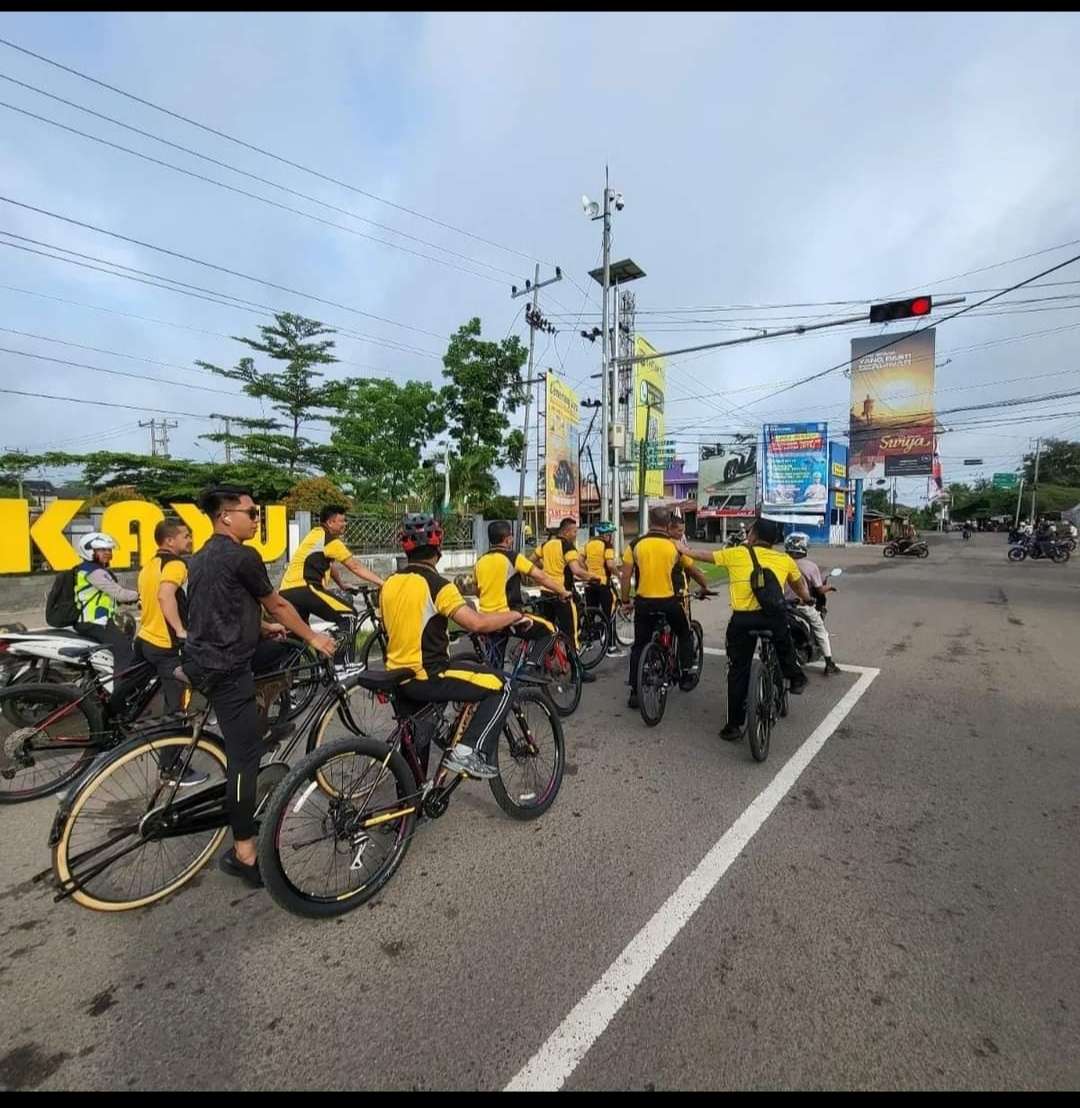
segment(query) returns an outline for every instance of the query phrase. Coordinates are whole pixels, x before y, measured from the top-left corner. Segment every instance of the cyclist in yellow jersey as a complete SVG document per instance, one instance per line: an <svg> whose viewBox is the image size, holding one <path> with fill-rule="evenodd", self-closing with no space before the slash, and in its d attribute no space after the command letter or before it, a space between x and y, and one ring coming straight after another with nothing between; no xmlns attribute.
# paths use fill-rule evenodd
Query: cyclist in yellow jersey
<svg viewBox="0 0 1080 1108"><path fill-rule="evenodd" d="M641 652L652 637L656 616L663 613L676 636L682 676L681 687L691 688L698 672L693 639L685 610L675 591L674 571L681 565L684 569L692 563L689 557L681 554L668 534L670 510L658 505L649 510L649 531L625 547L621 575L621 599L624 607L630 607L630 579L636 578L634 609L634 641L630 657L629 685L631 690L628 706L637 708L637 670Z"/></svg>
<svg viewBox="0 0 1080 1108"><path fill-rule="evenodd" d="M601 521L594 526L592 539L586 544L585 553L586 568L593 577L599 579L600 584L591 583L586 586L586 601L589 606L601 608L611 626L614 615L618 577L614 546L615 526L607 521ZM608 656L621 657L622 653L613 633L609 636Z"/></svg>
<svg viewBox="0 0 1080 1108"><path fill-rule="evenodd" d="M513 549L513 528L509 521L494 521L487 526L491 549L478 559L475 569L480 612L494 613L521 609L523 605L522 578L529 577L564 600L569 598L569 593L562 584L539 569L527 558ZM536 661L556 630L554 624L539 616L531 615L531 627L514 633L533 644L530 648L530 661Z"/></svg>
<svg viewBox="0 0 1080 1108"><path fill-rule="evenodd" d="M750 549L763 569L775 577L782 591L786 583L803 603L810 603L809 592L794 559L771 548L782 539L782 524L758 517L748 532L747 545L715 550L693 550L684 544L683 550L697 560L723 566L728 570L729 595L732 613L726 632L726 648L728 660L728 721L720 734L725 740L736 741L741 737L744 726L751 665L757 642L749 633L755 630L771 630L784 676L790 680L790 692L801 694L808 680L798 664L784 613L773 615L763 611L750 584L754 569Z"/></svg>
<svg viewBox="0 0 1080 1108"><path fill-rule="evenodd" d="M377 587L383 584L382 578L361 563L341 540L346 526L345 508L334 504L321 509L319 524L308 533L292 555L279 586L280 594L291 603L306 621L313 615L336 622L352 611L352 607L325 591L332 579L342 588L348 588L339 568L341 564L361 579Z"/></svg>
<svg viewBox="0 0 1080 1108"><path fill-rule="evenodd" d="M709 589L708 582L703 573L693 565L692 559L684 555L673 572L675 594L686 608L689 595L688 579L693 580L699 587L699 599L709 595L713 595ZM681 515L673 511L667 532L678 547L685 539L685 521Z"/></svg>
<svg viewBox="0 0 1080 1108"><path fill-rule="evenodd" d="M390 577L380 592L380 611L387 633L386 670L410 670L414 676L398 686L400 696L415 703L475 702L478 706L460 742L447 754L442 766L452 771L486 779L499 775L493 761L498 735L510 703L511 687L500 672L474 661L449 657L448 621L452 619L467 631L489 634L505 629L526 618L519 611L477 612L470 608L455 585L437 573L443 534L441 524L428 514L410 514L404 518L400 539L408 561L406 568Z"/></svg>
<svg viewBox="0 0 1080 1108"><path fill-rule="evenodd" d="M543 567L546 574L556 580L562 579L565 590L569 593L568 599L563 600L548 592L545 597L559 629L564 633L576 653L579 646L578 630L579 614L574 587L575 578L587 582L594 580L585 567L575 543L578 529L577 521L570 517L562 519L555 535L544 543L541 549ZM582 682L588 683L596 680L595 674L582 670Z"/></svg>

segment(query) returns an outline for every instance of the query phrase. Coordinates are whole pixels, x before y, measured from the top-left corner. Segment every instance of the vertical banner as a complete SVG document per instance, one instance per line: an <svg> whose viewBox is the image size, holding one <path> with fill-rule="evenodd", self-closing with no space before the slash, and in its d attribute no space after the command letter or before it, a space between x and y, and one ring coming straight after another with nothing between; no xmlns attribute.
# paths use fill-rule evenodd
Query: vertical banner
<svg viewBox="0 0 1080 1108"><path fill-rule="evenodd" d="M826 483L828 471L827 423L793 423L789 424L766 424L763 429L765 446L763 494L763 514L787 521L810 521L813 516L819 523L825 516L829 491Z"/></svg>
<svg viewBox="0 0 1080 1108"><path fill-rule="evenodd" d="M546 527L554 527L565 517L579 518L579 499L580 493L578 447L579 401L576 393L549 371L546 377L546 438L545 457L546 479Z"/></svg>
<svg viewBox="0 0 1080 1108"><path fill-rule="evenodd" d="M934 448L934 386L935 332L933 328L909 333L885 349L877 349L890 339L883 336L856 338L852 342L849 470L852 476L867 480L890 476L928 476L932 475Z"/></svg>
<svg viewBox="0 0 1080 1108"><path fill-rule="evenodd" d="M653 356L658 352L645 338L636 335L634 345L635 357L649 357L647 361L635 363L634 386L634 453L631 460L634 464L632 486L633 494L638 495L638 462L642 440L655 445L651 452L653 459L663 456L661 446L664 439L664 413L665 373L663 360ZM656 466L650 465L646 472L645 492L647 496L663 496L663 463Z"/></svg>
<svg viewBox="0 0 1080 1108"><path fill-rule="evenodd" d="M829 507L833 511L846 509L847 504L848 482L848 447L832 441L829 445Z"/></svg>

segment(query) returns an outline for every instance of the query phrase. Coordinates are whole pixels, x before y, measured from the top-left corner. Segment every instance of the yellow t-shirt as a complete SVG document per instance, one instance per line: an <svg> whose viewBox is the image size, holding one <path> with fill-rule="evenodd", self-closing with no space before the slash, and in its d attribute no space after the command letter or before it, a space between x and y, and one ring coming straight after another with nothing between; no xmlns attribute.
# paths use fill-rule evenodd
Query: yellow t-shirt
<svg viewBox="0 0 1080 1108"><path fill-rule="evenodd" d="M615 554L613 548L598 538L593 538L586 544L585 553L586 567L591 575L598 577L606 583L614 574Z"/></svg>
<svg viewBox="0 0 1080 1108"><path fill-rule="evenodd" d="M565 589L574 590L574 578L568 563L578 559L580 555L574 544L570 540L555 536L544 543L541 550L543 568L545 573L556 580L562 577Z"/></svg>
<svg viewBox="0 0 1080 1108"><path fill-rule="evenodd" d="M162 554L158 553L140 570L137 582L141 612L141 624L137 637L156 647L167 650L175 645L170 628L161 609L158 597L159 587L162 581L170 582L182 588L186 582L188 573L186 564L180 557L170 557L162 567Z"/></svg>
<svg viewBox="0 0 1080 1108"><path fill-rule="evenodd" d="M673 540L665 534L649 532L639 540L626 546L623 556L623 564L637 567L636 596L645 599L667 599L676 595L675 570L680 566L692 565L692 560L678 551Z"/></svg>
<svg viewBox="0 0 1080 1108"><path fill-rule="evenodd" d="M411 669L417 677L423 679L445 667L449 662L448 619L466 603L458 588L451 582L440 576L432 566L413 563L387 580L380 593L380 611L387 632L386 669Z"/></svg>
<svg viewBox="0 0 1080 1108"><path fill-rule="evenodd" d="M353 556L346 545L339 539L328 540L324 528L320 525L312 529L297 548L289 562L279 587L279 591L306 586L318 589L327 588L330 583L329 569L331 562L346 562Z"/></svg>
<svg viewBox="0 0 1080 1108"><path fill-rule="evenodd" d="M510 550L495 549L485 554L476 562L475 572L480 610L484 612L502 612L520 609L522 602L521 579L528 576L535 567L531 561L520 553Z"/></svg>
<svg viewBox="0 0 1080 1108"><path fill-rule="evenodd" d="M732 611L760 611L760 606L751 589L750 580L753 570L753 566L747 546L716 550L713 555L714 564L727 568L730 604ZM788 583L800 580L801 575L795 562L789 555L756 545L753 550L761 567L770 571L776 576L782 590Z"/></svg>

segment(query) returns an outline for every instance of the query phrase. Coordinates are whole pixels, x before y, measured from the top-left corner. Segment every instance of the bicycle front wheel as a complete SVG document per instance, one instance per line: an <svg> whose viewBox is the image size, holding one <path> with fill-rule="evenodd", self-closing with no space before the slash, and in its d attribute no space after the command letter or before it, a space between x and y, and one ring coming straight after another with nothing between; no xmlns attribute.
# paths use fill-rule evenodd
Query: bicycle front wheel
<svg viewBox="0 0 1080 1108"><path fill-rule="evenodd" d="M164 898L190 880L209 861L225 836L225 756L223 748L205 736L194 742L187 771L205 777L202 783L189 789L174 790L162 771L185 759L193 741L190 736L177 735L141 741L109 760L79 788L60 830L53 854L54 872L63 889L74 888L72 899L86 907L101 911L122 911L142 907ZM196 829L183 834L168 825L173 819L190 821Z"/></svg>
<svg viewBox="0 0 1080 1108"><path fill-rule="evenodd" d="M13 803L43 797L59 790L81 774L100 750L107 736L95 704L77 688L63 685L18 683L0 689L0 803Z"/></svg>
<svg viewBox="0 0 1080 1108"><path fill-rule="evenodd" d="M560 788L565 766L565 747L561 722L540 690L523 688L516 691L512 705L502 730L496 755L499 777L490 779L489 786L499 806L512 818L524 821L535 819L550 808Z"/></svg>
<svg viewBox="0 0 1080 1108"><path fill-rule="evenodd" d="M604 659L607 650L609 635L609 622L603 611L597 607L588 607L585 611L582 623L579 657L582 667L586 670L592 670Z"/></svg>
<svg viewBox="0 0 1080 1108"><path fill-rule="evenodd" d="M751 663L749 686L746 708L747 718L747 734L750 751L755 761L762 762L767 759L770 743L773 714L773 699L772 683L765 665L759 657L754 657Z"/></svg>
<svg viewBox="0 0 1080 1108"><path fill-rule="evenodd" d="M288 694L287 720L293 720L302 714L311 704L318 690L320 679L320 667L314 651L305 644L290 641L288 654L283 658L280 668L288 673L291 679Z"/></svg>
<svg viewBox="0 0 1080 1108"><path fill-rule="evenodd" d="M544 674L548 679L544 688L557 713L564 718L570 715L578 708L582 693L582 682L581 671L567 637L561 632L555 635L542 660Z"/></svg>
<svg viewBox="0 0 1080 1108"><path fill-rule="evenodd" d="M634 619L632 614L625 613L617 606L613 622L613 631L616 643L623 648L632 647L634 639Z"/></svg>
<svg viewBox="0 0 1080 1108"><path fill-rule="evenodd" d="M697 672L685 687L684 691L689 691L696 687L700 681L703 670L704 651L703 642L703 627L697 620L690 620L690 627L693 640L694 654L697 668Z"/></svg>
<svg viewBox="0 0 1080 1108"><path fill-rule="evenodd" d="M270 895L278 905L299 916L325 918L351 911L376 895L393 876L406 854L417 816L420 793L403 757L391 746L365 738L351 738L321 746L300 761L273 794L260 831L258 851L260 871Z"/></svg>
<svg viewBox="0 0 1080 1108"><path fill-rule="evenodd" d="M666 705L668 682L668 660L665 650L654 639L644 647L639 660L636 686L641 717L647 726L655 726L662 720Z"/></svg>

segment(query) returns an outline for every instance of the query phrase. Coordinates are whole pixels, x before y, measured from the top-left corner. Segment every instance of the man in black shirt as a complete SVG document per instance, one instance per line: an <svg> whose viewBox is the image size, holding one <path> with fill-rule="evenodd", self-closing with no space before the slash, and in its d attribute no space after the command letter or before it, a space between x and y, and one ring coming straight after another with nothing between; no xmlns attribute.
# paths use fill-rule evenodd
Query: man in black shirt
<svg viewBox="0 0 1080 1108"><path fill-rule="evenodd" d="M188 634L184 651L184 667L194 684L205 691L216 714L225 745L227 764L227 807L235 846L221 858L221 869L256 886L262 885L256 861L255 790L260 758L265 751L256 703L253 665L260 669L260 637L275 637L289 631L330 658L335 653L334 639L313 632L292 606L273 589L257 550L242 544L256 535L260 511L247 490L221 487L204 492L198 506L213 521L214 535L189 562L188 607ZM264 609L276 623L263 624L261 616Z"/></svg>

